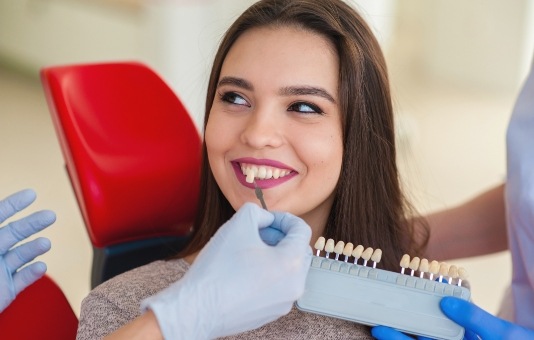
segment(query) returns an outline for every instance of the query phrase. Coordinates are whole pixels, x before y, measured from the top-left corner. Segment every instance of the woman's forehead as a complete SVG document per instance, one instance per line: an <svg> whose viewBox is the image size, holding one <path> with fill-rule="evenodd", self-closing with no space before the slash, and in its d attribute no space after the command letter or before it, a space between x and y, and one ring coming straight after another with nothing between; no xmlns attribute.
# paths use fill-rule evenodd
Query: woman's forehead
<svg viewBox="0 0 534 340"><path fill-rule="evenodd" d="M327 87L331 91L336 90L338 85L339 61L336 50L328 40L319 34L306 30L293 27L272 27L252 28L241 35L230 49L223 63L220 78L229 76L246 79L253 83L262 82L266 79L275 82L279 82L279 86L288 86L296 83Z"/></svg>

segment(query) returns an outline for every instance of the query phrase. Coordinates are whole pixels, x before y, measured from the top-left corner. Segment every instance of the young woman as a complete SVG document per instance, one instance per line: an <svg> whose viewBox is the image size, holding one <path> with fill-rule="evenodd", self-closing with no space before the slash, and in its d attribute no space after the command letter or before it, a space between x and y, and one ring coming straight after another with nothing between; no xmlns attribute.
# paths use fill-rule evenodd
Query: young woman
<svg viewBox="0 0 534 340"><path fill-rule="evenodd" d="M117 277L96 288L83 303L78 338L83 339L96 338L107 334L128 323L140 315L140 301L157 293L179 279L200 260L195 258L222 225L247 202L257 203L253 184L246 181L246 172L255 169L257 185L262 189L269 210L288 212L301 218L311 227L311 243L321 236L383 249L382 268L396 271L402 254L420 255L426 241L425 228L417 237L409 221L414 217L401 192L395 157L393 113L386 67L379 45L361 16L345 2L338 0L266 0L256 3L244 12L228 30L216 54L208 86L199 209L191 242L178 259L156 262ZM258 339L277 338L302 339L322 336L335 339L370 338L369 329L353 323L301 312L293 308L288 314L257 329L236 335L236 339ZM148 316L154 310L160 326L164 317L148 302ZM244 291L250 288L236 276L232 281ZM243 313L254 310L255 306L242 305ZM291 263L292 257L280 258L280 266L285 261ZM253 267L256 260L252 253L248 265ZM177 321L185 315L172 315ZM224 332L215 335L230 335Z"/></svg>

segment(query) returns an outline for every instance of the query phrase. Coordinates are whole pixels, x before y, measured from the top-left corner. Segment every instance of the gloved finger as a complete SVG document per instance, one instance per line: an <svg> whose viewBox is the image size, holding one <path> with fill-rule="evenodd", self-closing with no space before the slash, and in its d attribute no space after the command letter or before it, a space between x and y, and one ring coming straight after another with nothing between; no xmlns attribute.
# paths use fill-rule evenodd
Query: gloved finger
<svg viewBox="0 0 534 340"><path fill-rule="evenodd" d="M275 218L272 224L266 228L260 229L260 236L265 243L272 246L277 245L281 239L285 237L286 233L282 231L282 227L281 222L285 213L280 213L274 212Z"/></svg>
<svg viewBox="0 0 534 340"><path fill-rule="evenodd" d="M277 245L281 239L285 238L285 234L280 230L279 229L269 226L259 230L260 236L263 241L267 244L273 246Z"/></svg>
<svg viewBox="0 0 534 340"><path fill-rule="evenodd" d="M10 273L14 273L18 269L34 259L38 256L43 254L50 250L51 246L50 240L44 237L40 237L10 250L4 257L5 263Z"/></svg>
<svg viewBox="0 0 534 340"><path fill-rule="evenodd" d="M11 195L0 201L0 223L4 222L7 219L14 215L14 214L27 207L36 199L36 193L31 189L26 189L15 193Z"/></svg>
<svg viewBox="0 0 534 340"><path fill-rule="evenodd" d="M286 248L295 247L299 252L302 247L310 248L309 245L311 237L311 229L305 221L298 217L289 213L274 212L274 220L271 226L274 228L279 230L286 235L283 239L281 239L277 245L277 247L282 247Z"/></svg>
<svg viewBox="0 0 534 340"><path fill-rule="evenodd" d="M18 242L44 229L56 221L56 217L55 213L49 210L43 210L34 213L19 220L11 222L6 226L0 229L0 255L5 253Z"/></svg>
<svg viewBox="0 0 534 340"><path fill-rule="evenodd" d="M27 287L32 284L40 278L46 273L47 267L45 263L38 261L40 262L35 262L23 268L17 272L13 276L13 284L17 295L23 290Z"/></svg>
<svg viewBox="0 0 534 340"><path fill-rule="evenodd" d="M477 306L463 299L452 297L444 297L440 302L440 307L445 315L452 320L465 328L474 332L484 339L500 339L502 335L504 335L511 324L504 320L498 318L483 310Z"/></svg>

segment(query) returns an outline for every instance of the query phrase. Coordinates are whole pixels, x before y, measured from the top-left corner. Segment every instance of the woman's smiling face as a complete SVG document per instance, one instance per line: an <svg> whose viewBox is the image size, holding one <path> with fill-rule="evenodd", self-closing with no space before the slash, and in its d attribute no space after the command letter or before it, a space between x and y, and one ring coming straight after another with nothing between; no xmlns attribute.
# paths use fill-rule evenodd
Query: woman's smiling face
<svg viewBox="0 0 534 340"><path fill-rule="evenodd" d="M253 184L247 183L245 172L250 168L257 170L256 182L263 190L265 200L269 210L288 211L303 218L311 225L316 238L322 232L333 202L334 190L339 178L342 164L343 146L338 90L339 61L334 47L322 36L301 29L289 27L265 27L251 29L240 36L229 51L223 64L215 96L205 131L205 140L211 170L222 192L236 211L247 201L258 203Z"/></svg>

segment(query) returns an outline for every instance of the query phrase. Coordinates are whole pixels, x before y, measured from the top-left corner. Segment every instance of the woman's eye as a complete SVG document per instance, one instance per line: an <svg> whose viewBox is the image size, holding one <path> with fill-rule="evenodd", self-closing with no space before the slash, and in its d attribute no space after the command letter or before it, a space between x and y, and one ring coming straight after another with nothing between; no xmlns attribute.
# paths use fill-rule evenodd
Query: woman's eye
<svg viewBox="0 0 534 340"><path fill-rule="evenodd" d="M287 111L293 111L301 113L310 114L314 113L318 114L322 114L323 112L319 107L313 104L308 103L304 102L298 102L290 105L290 106Z"/></svg>
<svg viewBox="0 0 534 340"><path fill-rule="evenodd" d="M221 95L221 100L228 103L238 105L250 106L249 104L244 98L237 94L233 92L228 92Z"/></svg>

